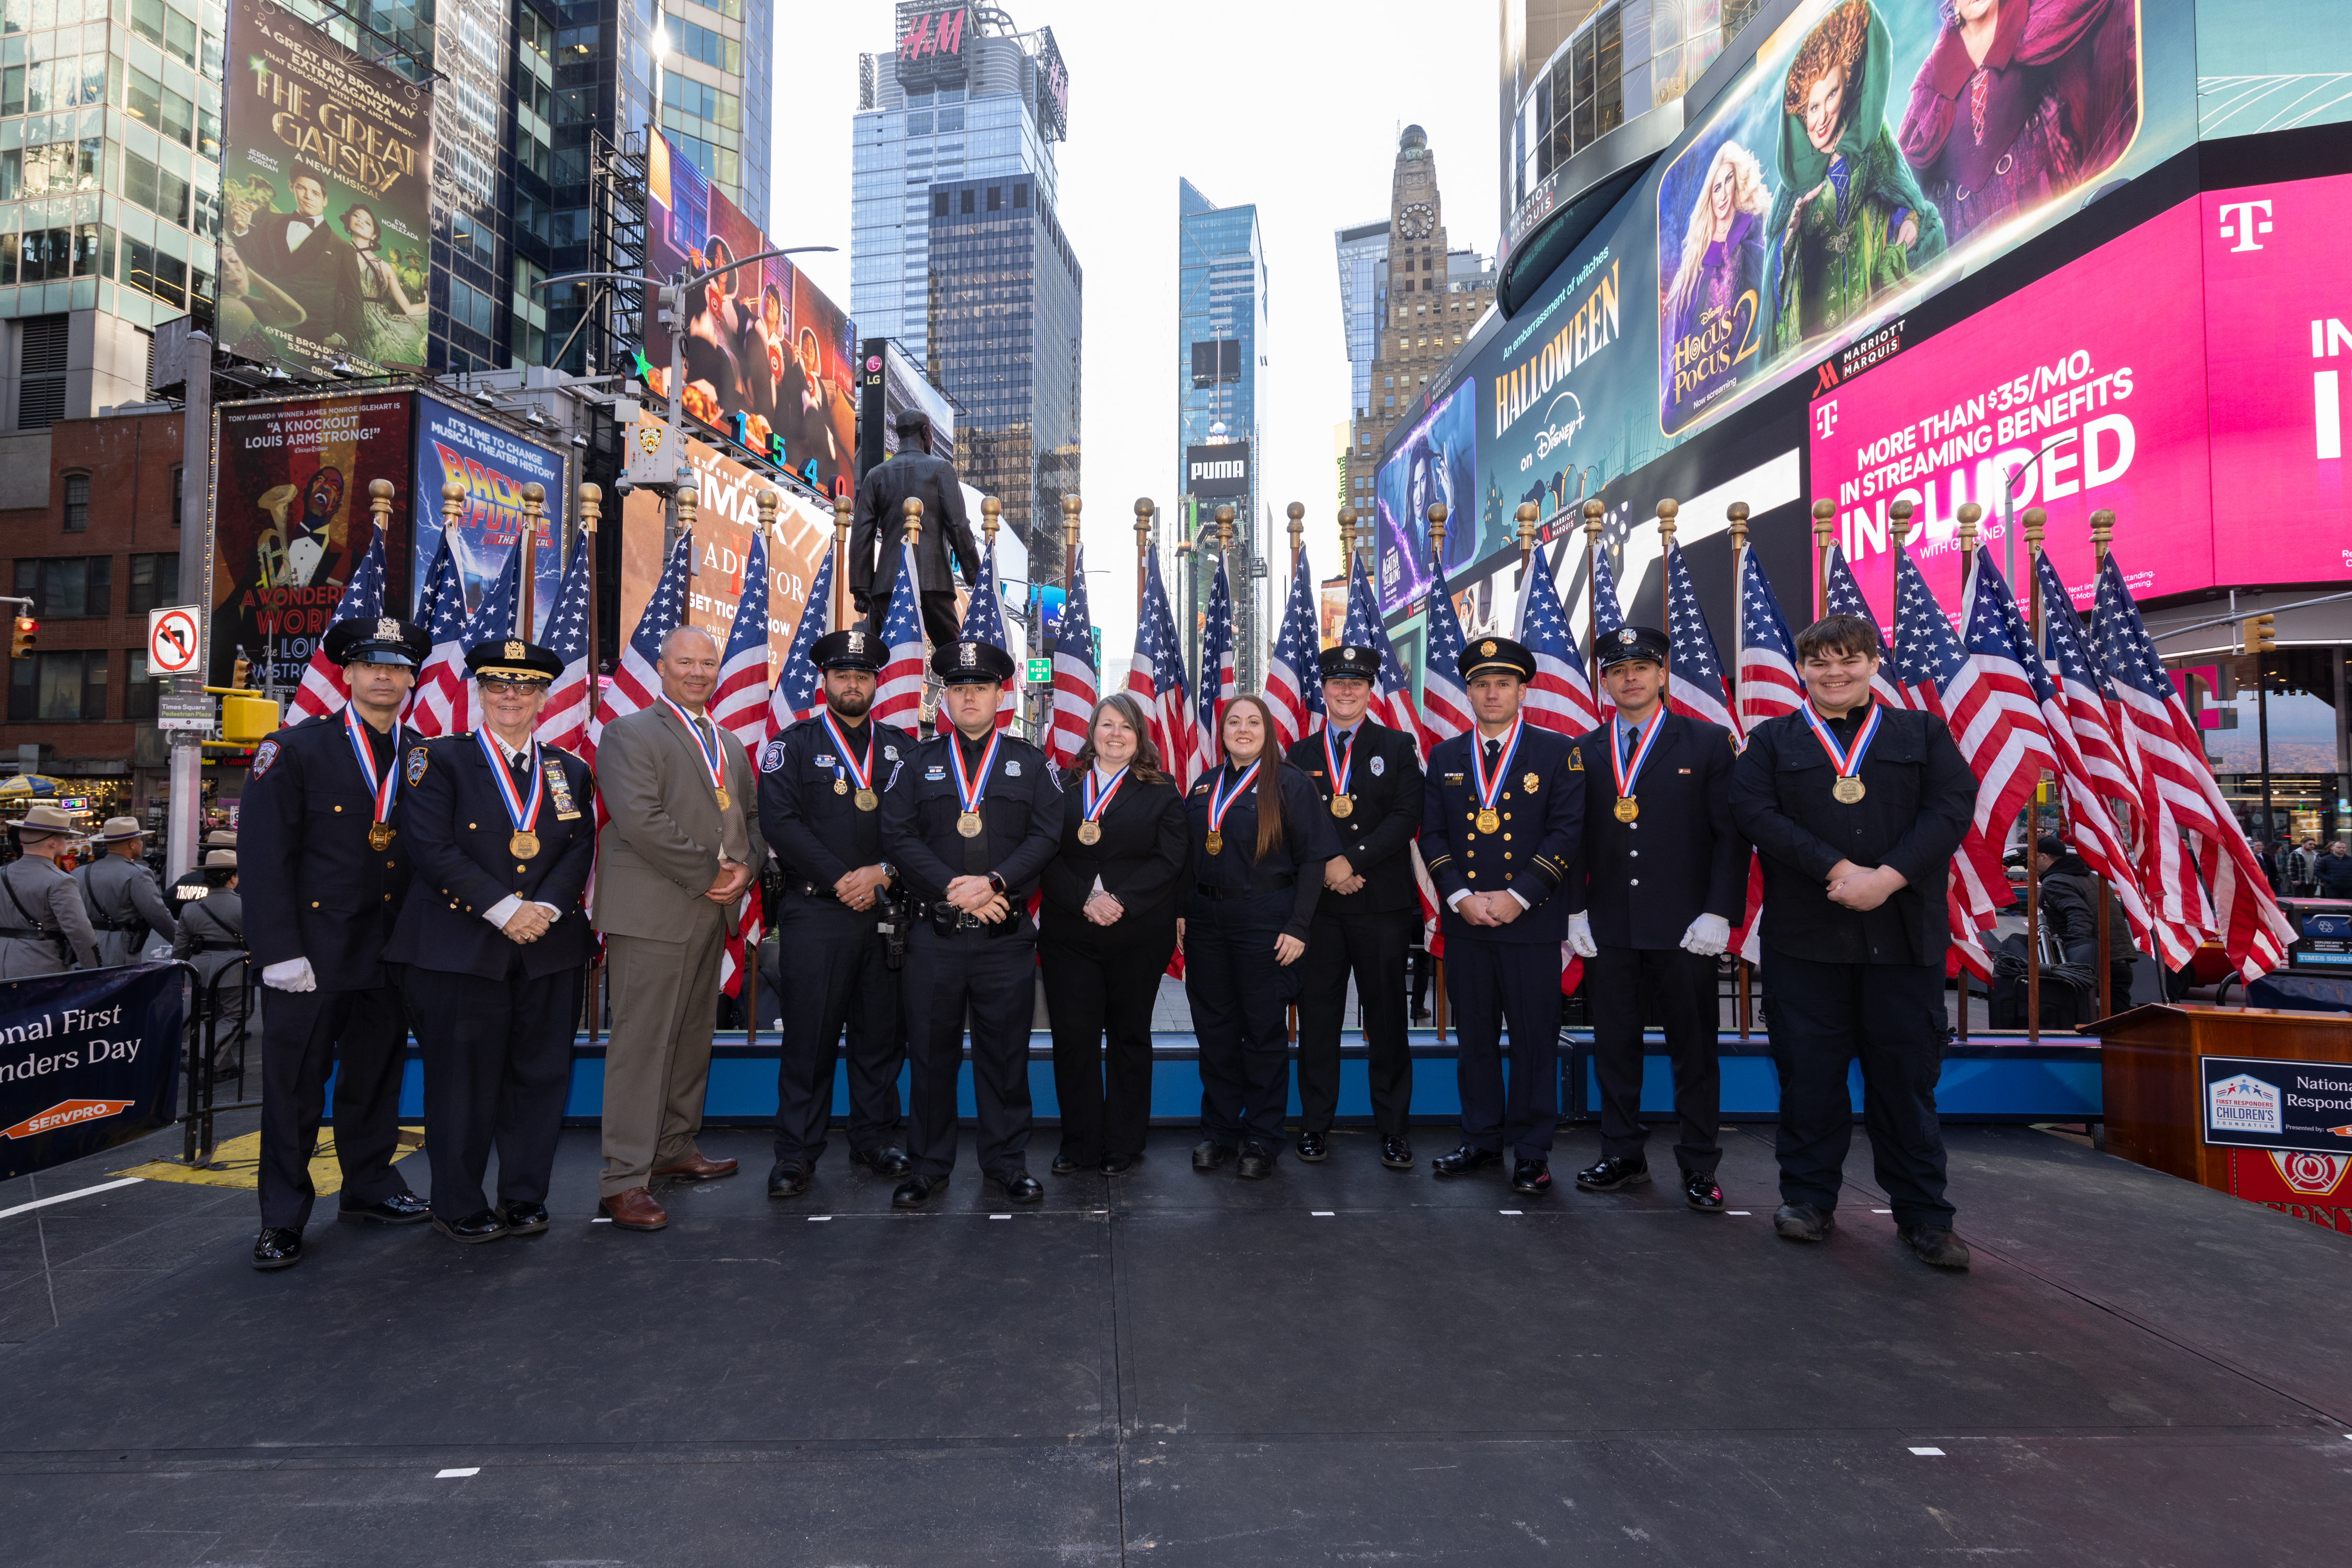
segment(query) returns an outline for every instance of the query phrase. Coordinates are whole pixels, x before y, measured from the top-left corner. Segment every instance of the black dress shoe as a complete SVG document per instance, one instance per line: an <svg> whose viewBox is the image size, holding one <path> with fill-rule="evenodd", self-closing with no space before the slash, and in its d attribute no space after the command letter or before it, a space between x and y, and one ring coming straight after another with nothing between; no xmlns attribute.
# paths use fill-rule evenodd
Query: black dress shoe
<svg viewBox="0 0 2352 1568"><path fill-rule="evenodd" d="M945 1175L932 1176L912 1174L900 1184L892 1194L891 1205L894 1209L904 1210L919 1209L933 1196L949 1186L949 1177Z"/></svg>
<svg viewBox="0 0 2352 1568"><path fill-rule="evenodd" d="M1327 1134L1320 1132L1301 1132L1296 1142L1296 1152L1301 1161L1307 1163L1322 1163L1328 1160L1329 1152Z"/></svg>
<svg viewBox="0 0 2352 1568"><path fill-rule="evenodd" d="M813 1163L803 1159L779 1160L773 1166L767 1182L767 1194L772 1199L797 1197L808 1191L813 1176Z"/></svg>
<svg viewBox="0 0 2352 1568"><path fill-rule="evenodd" d="M541 1233L549 1229L550 1218L547 1209L541 1204L509 1201L501 1205L502 1217L509 1232L517 1236Z"/></svg>
<svg viewBox="0 0 2352 1568"><path fill-rule="evenodd" d="M1832 1215L1810 1204L1783 1204L1774 1212L1773 1222L1775 1232L1783 1238L1801 1242L1820 1243L1835 1225Z"/></svg>
<svg viewBox="0 0 2352 1568"><path fill-rule="evenodd" d="M1691 1209L1705 1213L1719 1213L1724 1211L1726 1205L1725 1197L1712 1173L1685 1172L1684 1183L1686 1203Z"/></svg>
<svg viewBox="0 0 2352 1568"><path fill-rule="evenodd" d="M350 1224L368 1223L396 1226L423 1223L432 1218L429 1203L411 1192L401 1192L373 1205L340 1206L338 1212L338 1221Z"/></svg>
<svg viewBox="0 0 2352 1568"><path fill-rule="evenodd" d="M1385 1136L1381 1139L1381 1158L1383 1166L1392 1170L1411 1170L1415 1162L1410 1140L1402 1136Z"/></svg>
<svg viewBox="0 0 2352 1568"><path fill-rule="evenodd" d="M1527 1195L1543 1195L1552 1188L1552 1179L1547 1162L1519 1158L1515 1162L1509 1185L1513 1192Z"/></svg>
<svg viewBox="0 0 2352 1568"><path fill-rule="evenodd" d="M1971 1264L1971 1252L1948 1227L1931 1226L1898 1226L1898 1236L1921 1260L1936 1268L1958 1271L1969 1271Z"/></svg>
<svg viewBox="0 0 2352 1568"><path fill-rule="evenodd" d="M267 1271L289 1268L299 1261L303 1254L302 1233L298 1227L268 1227L259 1231L253 1251L253 1268Z"/></svg>
<svg viewBox="0 0 2352 1568"><path fill-rule="evenodd" d="M1575 1183L1580 1189L1590 1192L1609 1192L1637 1184L1646 1184L1651 1179L1644 1161L1627 1157L1612 1157L1604 1159L1576 1173Z"/></svg>
<svg viewBox="0 0 2352 1568"><path fill-rule="evenodd" d="M1049 1166L1050 1173L1057 1176L1067 1176L1078 1174L1096 1167L1063 1153L1056 1153Z"/></svg>
<svg viewBox="0 0 2352 1568"><path fill-rule="evenodd" d="M457 1221L450 1221L436 1216L432 1221L435 1230L454 1241L469 1245L490 1242L506 1237L507 1229L503 1218L496 1209L486 1208Z"/></svg>
<svg viewBox="0 0 2352 1568"><path fill-rule="evenodd" d="M1272 1176L1275 1167L1275 1158L1268 1152L1256 1145L1249 1145L1242 1150L1236 1167L1236 1177L1244 1180L1263 1180Z"/></svg>
<svg viewBox="0 0 2352 1568"><path fill-rule="evenodd" d="M1231 1147L1213 1141L1204 1141L1196 1145L1192 1153L1192 1164L1197 1172L1213 1172L1221 1168L1236 1152Z"/></svg>
<svg viewBox="0 0 2352 1568"><path fill-rule="evenodd" d="M874 1174L895 1178L903 1178L911 1173L911 1161L898 1147L887 1145L864 1152L853 1151L849 1158L852 1168L865 1168Z"/></svg>
<svg viewBox="0 0 2352 1568"><path fill-rule="evenodd" d="M1131 1173L1138 1163L1136 1155L1123 1153L1110 1153L1104 1157L1099 1167L1102 1175L1115 1177Z"/></svg>
<svg viewBox="0 0 2352 1568"><path fill-rule="evenodd" d="M1499 1151L1479 1149L1465 1144L1448 1153L1433 1158L1432 1163L1433 1174L1440 1178L1448 1178L1465 1175L1486 1166L1498 1164L1502 1159Z"/></svg>
<svg viewBox="0 0 2352 1568"><path fill-rule="evenodd" d="M1042 1203L1045 1194L1043 1184L1025 1169L1017 1169L1000 1175L992 1175L987 1179L1001 1189L1008 1201L1017 1205L1034 1205Z"/></svg>

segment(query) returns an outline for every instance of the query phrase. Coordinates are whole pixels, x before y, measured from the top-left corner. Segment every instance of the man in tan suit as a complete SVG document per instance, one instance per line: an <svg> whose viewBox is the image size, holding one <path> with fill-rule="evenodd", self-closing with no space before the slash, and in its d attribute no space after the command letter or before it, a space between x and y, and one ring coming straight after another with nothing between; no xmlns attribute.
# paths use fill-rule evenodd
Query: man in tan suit
<svg viewBox="0 0 2352 1568"><path fill-rule="evenodd" d="M656 667L662 691L647 708L605 725L598 743L599 789L610 818L601 834L591 920L606 937L613 1022L604 1086L601 1211L622 1229L659 1230L667 1219L646 1188L652 1175L707 1181L734 1174L736 1161L708 1159L698 1150L725 936L768 854L758 827L755 773L739 742L710 721L704 708L718 681L721 650L706 632L683 626L665 637Z"/></svg>

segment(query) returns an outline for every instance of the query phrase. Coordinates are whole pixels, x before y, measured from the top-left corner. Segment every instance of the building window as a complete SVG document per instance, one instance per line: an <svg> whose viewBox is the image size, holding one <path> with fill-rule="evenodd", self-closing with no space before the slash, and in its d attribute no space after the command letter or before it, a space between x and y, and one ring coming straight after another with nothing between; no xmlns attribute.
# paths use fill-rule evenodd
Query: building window
<svg viewBox="0 0 2352 1568"><path fill-rule="evenodd" d="M134 616L179 603L179 558L176 552L167 553L137 553L131 556L126 613Z"/></svg>
<svg viewBox="0 0 2352 1568"><path fill-rule="evenodd" d="M106 714L107 653L101 649L33 654L12 662L8 711L9 721L103 720Z"/></svg>
<svg viewBox="0 0 2352 1568"><path fill-rule="evenodd" d="M967 188L961 193L960 210L961 215L971 215L975 209L975 192Z"/></svg>
<svg viewBox="0 0 2352 1568"><path fill-rule="evenodd" d="M151 676L144 650L130 650L125 656L128 677L123 718L130 721L152 723L157 717L159 683L162 679Z"/></svg>
<svg viewBox="0 0 2352 1568"><path fill-rule="evenodd" d="M100 556L17 560L15 564L15 595L32 600L36 617L60 619L102 617L110 613L111 556Z"/></svg>
<svg viewBox="0 0 2352 1568"><path fill-rule="evenodd" d="M171 470L170 489L171 500L171 526L177 528L181 526L184 500L183 484L184 468L175 465Z"/></svg>
<svg viewBox="0 0 2352 1568"><path fill-rule="evenodd" d="M987 190L986 210L992 212L1001 210L1003 205L1003 186L989 186Z"/></svg>
<svg viewBox="0 0 2352 1568"><path fill-rule="evenodd" d="M64 479L64 498L63 528L65 531L75 532L87 531L90 482L87 473L68 473Z"/></svg>
<svg viewBox="0 0 2352 1568"><path fill-rule="evenodd" d="M933 194L932 216L936 217L945 217L950 216L950 194L943 191Z"/></svg>
<svg viewBox="0 0 2352 1568"><path fill-rule="evenodd" d="M1013 206L1017 210L1029 207L1029 187L1024 184L1014 186Z"/></svg>

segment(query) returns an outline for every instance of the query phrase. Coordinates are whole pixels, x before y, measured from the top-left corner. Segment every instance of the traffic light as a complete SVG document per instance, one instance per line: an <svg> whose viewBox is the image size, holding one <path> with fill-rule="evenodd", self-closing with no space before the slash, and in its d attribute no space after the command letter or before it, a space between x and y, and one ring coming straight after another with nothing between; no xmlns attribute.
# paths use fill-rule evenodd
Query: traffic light
<svg viewBox="0 0 2352 1568"><path fill-rule="evenodd" d="M32 616L20 615L14 618L11 649L11 658L24 657L31 651L37 639L38 628L37 620Z"/></svg>
<svg viewBox="0 0 2352 1568"><path fill-rule="evenodd" d="M2276 650L2274 616L2269 613L2247 617L2242 624L2242 654L2255 655Z"/></svg>

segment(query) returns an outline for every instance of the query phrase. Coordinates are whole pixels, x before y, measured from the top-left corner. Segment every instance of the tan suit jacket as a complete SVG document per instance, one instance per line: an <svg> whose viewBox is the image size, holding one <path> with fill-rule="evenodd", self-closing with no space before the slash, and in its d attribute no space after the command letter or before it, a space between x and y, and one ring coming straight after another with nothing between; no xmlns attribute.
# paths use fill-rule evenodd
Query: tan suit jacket
<svg viewBox="0 0 2352 1568"><path fill-rule="evenodd" d="M685 941L714 908L703 896L719 875L723 826L706 764L695 742L667 707L657 703L604 726L596 756L599 792L610 819L601 831L591 918L597 930L611 934L670 942ZM758 829L755 773L741 745L722 729L717 732L724 759L730 816L740 817L754 882L769 853Z"/></svg>

